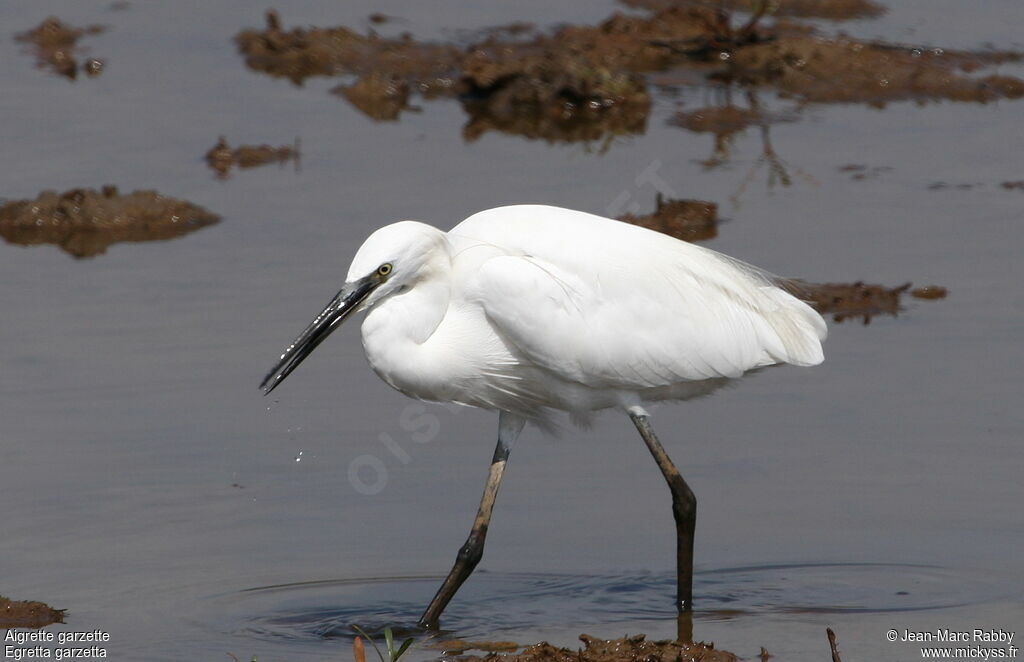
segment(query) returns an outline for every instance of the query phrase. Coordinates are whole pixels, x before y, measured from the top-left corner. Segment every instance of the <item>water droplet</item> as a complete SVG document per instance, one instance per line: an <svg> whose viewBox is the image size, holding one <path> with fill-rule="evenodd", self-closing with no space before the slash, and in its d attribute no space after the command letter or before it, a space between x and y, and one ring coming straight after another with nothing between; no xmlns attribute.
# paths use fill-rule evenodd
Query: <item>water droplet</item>
<svg viewBox="0 0 1024 662"><path fill-rule="evenodd" d="M298 454L295 458L295 462L300 462L302 459L303 451L300 450Z"/></svg>

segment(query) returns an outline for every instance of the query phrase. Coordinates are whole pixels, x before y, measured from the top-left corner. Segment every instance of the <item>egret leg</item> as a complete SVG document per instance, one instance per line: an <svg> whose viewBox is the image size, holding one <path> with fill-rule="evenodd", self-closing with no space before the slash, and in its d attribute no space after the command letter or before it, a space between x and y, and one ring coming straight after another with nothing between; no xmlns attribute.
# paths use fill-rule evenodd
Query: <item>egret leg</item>
<svg viewBox="0 0 1024 662"><path fill-rule="evenodd" d="M424 628L437 628L441 614L460 587L469 576L482 558L485 541L495 500L509 455L511 446L520 433L525 423L525 419L502 411L499 418L499 430L498 439L479 508L467 540L459 550L453 567L420 619L418 625Z"/></svg>
<svg viewBox="0 0 1024 662"><path fill-rule="evenodd" d="M672 506L677 532L677 609L684 616L692 610L692 586L694 537L696 514L696 497L678 470L665 451L654 432L646 411L639 407L630 407L629 415L659 467L667 482L672 495Z"/></svg>

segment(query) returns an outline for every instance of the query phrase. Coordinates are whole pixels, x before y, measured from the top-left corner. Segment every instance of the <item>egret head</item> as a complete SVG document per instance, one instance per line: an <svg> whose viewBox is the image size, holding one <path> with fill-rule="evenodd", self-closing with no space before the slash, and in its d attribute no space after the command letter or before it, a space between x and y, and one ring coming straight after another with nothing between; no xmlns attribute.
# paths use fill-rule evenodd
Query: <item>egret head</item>
<svg viewBox="0 0 1024 662"><path fill-rule="evenodd" d="M345 284L339 292L285 351L278 362L262 381L260 387L267 395L281 382L332 332L353 312L367 309L386 298L405 291L432 273L438 260L449 260L445 235L431 226L413 221L403 221L377 229L360 247L352 261Z"/></svg>

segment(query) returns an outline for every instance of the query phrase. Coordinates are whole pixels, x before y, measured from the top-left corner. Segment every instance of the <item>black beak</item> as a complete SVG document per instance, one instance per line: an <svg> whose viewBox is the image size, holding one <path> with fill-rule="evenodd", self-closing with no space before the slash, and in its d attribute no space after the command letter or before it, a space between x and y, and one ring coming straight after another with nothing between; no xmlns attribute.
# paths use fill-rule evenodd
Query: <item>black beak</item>
<svg viewBox="0 0 1024 662"><path fill-rule="evenodd" d="M344 286L338 293L286 350L281 356L279 361L263 380L260 386L266 396L280 383L329 335L339 326L381 282L372 274Z"/></svg>

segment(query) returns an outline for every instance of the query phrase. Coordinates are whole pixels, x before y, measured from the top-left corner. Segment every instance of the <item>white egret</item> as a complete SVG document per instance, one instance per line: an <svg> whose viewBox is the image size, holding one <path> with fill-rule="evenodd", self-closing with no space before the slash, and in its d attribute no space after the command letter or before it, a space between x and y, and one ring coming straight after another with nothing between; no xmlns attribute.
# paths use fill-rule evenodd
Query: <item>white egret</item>
<svg viewBox="0 0 1024 662"><path fill-rule="evenodd" d="M666 400L684 400L705 394L754 369L777 364L808 366L822 362L826 327L821 315L780 287L780 279L737 260L647 229L577 211L538 205L517 205L479 212L446 232L413 220L396 223L375 231L356 253L342 289L292 344L260 386L268 394L352 312L367 311L360 331L370 367L388 384L412 398L481 407L499 412L498 440L478 513L451 571L419 621L423 627L436 627L441 613L481 558L494 502L511 447L527 421L544 422L552 411L563 410L579 418L606 407L624 410L632 420L670 486L677 537L677 609L690 611L696 498L654 434L644 403Z"/></svg>

